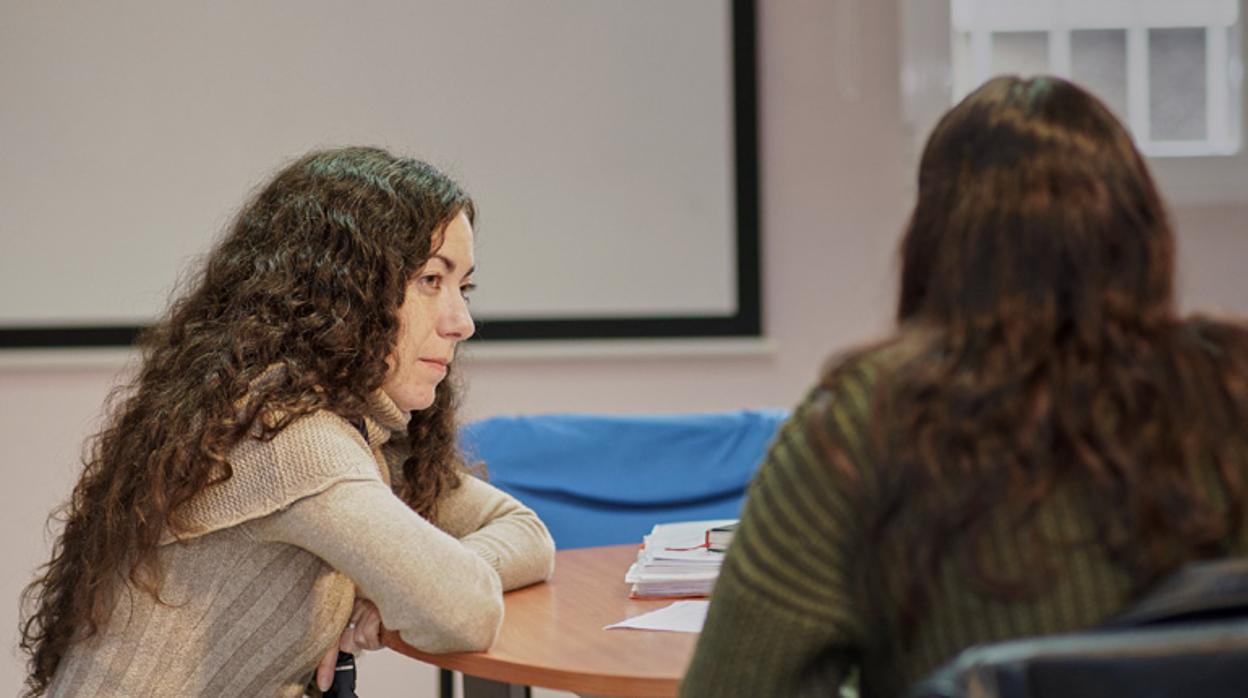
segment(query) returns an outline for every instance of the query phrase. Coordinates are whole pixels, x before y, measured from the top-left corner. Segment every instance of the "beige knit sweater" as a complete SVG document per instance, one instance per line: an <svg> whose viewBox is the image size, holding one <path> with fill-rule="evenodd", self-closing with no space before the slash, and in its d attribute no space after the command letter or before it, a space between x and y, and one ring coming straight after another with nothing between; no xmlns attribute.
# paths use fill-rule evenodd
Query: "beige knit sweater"
<svg viewBox="0 0 1248 698"><path fill-rule="evenodd" d="M375 602L387 628L397 629L409 644L432 653L485 649L493 642L502 619L502 591L547 579L553 570L554 546L547 530L533 512L492 486L469 476L440 502L438 527L417 515L392 493L384 446L393 432L404 432L408 418L380 390L370 401L367 444L355 427L332 413L318 412L296 420L269 442L249 440L232 451L233 478L203 493L190 505L191 535L180 542L169 536L159 550L164 576L161 605L141 591L120 584L115 611L99 634L73 646L56 671L48 696L301 696L319 658L339 639L357 595Z"/></svg>

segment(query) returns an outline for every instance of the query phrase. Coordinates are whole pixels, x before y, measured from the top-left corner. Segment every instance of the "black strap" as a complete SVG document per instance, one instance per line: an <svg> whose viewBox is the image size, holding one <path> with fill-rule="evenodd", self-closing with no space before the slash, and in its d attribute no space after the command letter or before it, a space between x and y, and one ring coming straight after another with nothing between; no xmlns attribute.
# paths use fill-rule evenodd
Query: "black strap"
<svg viewBox="0 0 1248 698"><path fill-rule="evenodd" d="M354 655L340 651L338 655L333 682L330 688L322 694L324 698L359 698L355 692L357 676Z"/></svg>

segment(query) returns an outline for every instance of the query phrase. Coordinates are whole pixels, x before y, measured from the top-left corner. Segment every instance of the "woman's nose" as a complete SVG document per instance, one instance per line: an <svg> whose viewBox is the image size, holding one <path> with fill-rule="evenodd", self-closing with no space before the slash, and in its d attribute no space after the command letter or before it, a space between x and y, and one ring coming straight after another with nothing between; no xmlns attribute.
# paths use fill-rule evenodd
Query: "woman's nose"
<svg viewBox="0 0 1248 698"><path fill-rule="evenodd" d="M473 319L466 299L456 292L444 310L441 324L443 336L460 341L466 340L475 333L475 323Z"/></svg>

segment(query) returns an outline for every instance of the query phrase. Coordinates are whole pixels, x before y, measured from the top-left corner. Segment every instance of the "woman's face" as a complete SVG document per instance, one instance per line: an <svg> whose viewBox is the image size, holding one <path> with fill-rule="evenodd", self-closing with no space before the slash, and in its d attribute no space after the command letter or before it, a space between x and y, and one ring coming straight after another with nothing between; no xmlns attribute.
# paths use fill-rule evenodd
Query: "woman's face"
<svg viewBox="0 0 1248 698"><path fill-rule="evenodd" d="M433 404L437 386L444 378L458 343L470 337L476 328L469 312L466 296L473 286L471 278L474 270L473 231L466 215L462 211L444 229L440 246L407 285L404 301L398 311L399 328L396 348L387 359L388 373L381 389L405 412L424 409Z"/></svg>

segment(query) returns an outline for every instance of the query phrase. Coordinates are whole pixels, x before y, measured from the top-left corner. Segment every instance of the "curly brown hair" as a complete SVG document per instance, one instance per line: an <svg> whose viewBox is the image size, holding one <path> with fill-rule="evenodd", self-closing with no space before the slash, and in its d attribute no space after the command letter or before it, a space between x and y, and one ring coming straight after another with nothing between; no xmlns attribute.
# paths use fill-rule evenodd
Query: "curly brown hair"
<svg viewBox="0 0 1248 698"><path fill-rule="evenodd" d="M898 333L885 343L895 360L883 369L869 420L871 455L879 464L877 481L861 485L873 506L865 527L859 585L865 603L878 606L881 593L903 601L897 619L912 630L926 610L932 581L950 560L986 594L1018 598L1041 590L1061 544L1098 545L1143 588L1187 560L1223 556L1244 528L1248 409L1248 332L1240 325L1177 317L1172 300L1174 236L1147 166L1117 119L1092 95L1062 79L1001 77L982 86L941 118L922 154L917 202L901 246L902 270ZM1047 541L1031 524L1038 508L1072 485L1096 530L1094 541ZM984 561L994 518L1003 516L1022 537L1027 579L1005 578ZM832 386L876 346L830 367L822 383ZM886 571L869 561L889 560Z"/></svg>
<svg viewBox="0 0 1248 698"><path fill-rule="evenodd" d="M165 318L139 338L143 361L136 377L109 396L107 425L90 440L81 477L58 516L65 526L40 577L25 589L21 648L30 655L26 695L42 695L71 643L93 636L108 619L117 586L127 579L159 599L161 573L155 550L165 531L180 532L182 506L204 490L231 477L229 450L250 434L269 439L296 418L323 409L355 421L365 414L367 397L381 387L397 337L397 313L408 282L435 250L443 227L462 211L473 221L476 207L460 187L430 165L371 148L352 147L311 153L285 168L244 207L182 297L173 302ZM447 380L430 408L412 414L407 439L413 446L394 491L417 512L432 518L439 495L459 485L460 459L455 449L455 391Z"/></svg>

